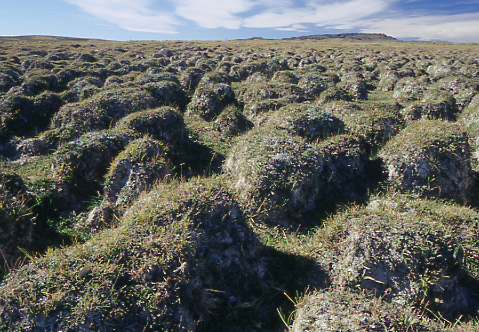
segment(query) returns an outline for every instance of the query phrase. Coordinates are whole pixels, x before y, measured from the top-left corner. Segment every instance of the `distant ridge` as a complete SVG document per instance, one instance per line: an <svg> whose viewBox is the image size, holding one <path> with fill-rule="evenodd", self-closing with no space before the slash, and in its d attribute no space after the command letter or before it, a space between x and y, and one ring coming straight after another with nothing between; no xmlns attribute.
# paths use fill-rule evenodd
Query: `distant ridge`
<svg viewBox="0 0 479 332"><path fill-rule="evenodd" d="M0 41L12 41L35 42L53 42L57 41L72 42L78 42L90 40L94 40L96 39L86 38L65 37L59 36L37 35L26 35L22 36L0 36Z"/></svg>
<svg viewBox="0 0 479 332"><path fill-rule="evenodd" d="M253 37L245 39L237 39L240 40L317 40L338 39L342 39L352 41L399 41L395 38L381 33L344 33L342 34L328 34L310 35L278 39L274 39L259 37ZM78 42L92 40L101 40L103 39L85 38L66 37L60 36L36 35L26 35L22 36L0 36L0 41L36 42Z"/></svg>
<svg viewBox="0 0 479 332"><path fill-rule="evenodd" d="M354 40L361 41L399 41L395 38L385 34L377 33L370 33L372 34L364 33L345 33L343 34L329 34L313 35L294 37L287 38L283 38L283 40L314 40L337 39Z"/></svg>

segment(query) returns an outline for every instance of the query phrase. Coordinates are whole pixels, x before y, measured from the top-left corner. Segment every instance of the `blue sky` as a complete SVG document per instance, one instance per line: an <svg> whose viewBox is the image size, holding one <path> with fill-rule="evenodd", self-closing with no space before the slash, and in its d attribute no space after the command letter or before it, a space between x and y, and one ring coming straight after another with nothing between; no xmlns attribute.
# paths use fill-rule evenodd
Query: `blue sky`
<svg viewBox="0 0 479 332"><path fill-rule="evenodd" d="M294 0L100 0L2 0L0 7L0 36L27 35L50 35L121 40L220 40L255 37L279 38L313 34L356 32L375 33L385 33L400 39L413 40L441 40L457 42L479 42L479 0L449 1L439 0Z"/></svg>

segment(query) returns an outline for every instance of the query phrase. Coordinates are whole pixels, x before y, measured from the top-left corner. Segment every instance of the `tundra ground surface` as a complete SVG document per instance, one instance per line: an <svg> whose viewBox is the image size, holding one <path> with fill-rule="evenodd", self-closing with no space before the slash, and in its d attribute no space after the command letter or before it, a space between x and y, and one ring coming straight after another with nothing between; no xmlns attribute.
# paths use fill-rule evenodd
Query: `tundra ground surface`
<svg viewBox="0 0 479 332"><path fill-rule="evenodd" d="M187 42L118 42L47 37L1 38L0 44L0 331L479 331L479 44L401 42L392 40L262 40Z"/></svg>

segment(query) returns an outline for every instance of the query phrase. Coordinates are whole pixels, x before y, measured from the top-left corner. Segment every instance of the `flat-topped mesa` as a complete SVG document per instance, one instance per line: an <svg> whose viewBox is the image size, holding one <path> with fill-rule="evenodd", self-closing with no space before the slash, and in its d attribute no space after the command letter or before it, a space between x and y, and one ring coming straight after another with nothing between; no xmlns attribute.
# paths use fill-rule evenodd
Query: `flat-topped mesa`
<svg viewBox="0 0 479 332"><path fill-rule="evenodd" d="M327 34L313 35L293 37L287 38L283 38L283 40L316 40L335 39L339 39L363 41L373 41L377 40L386 41L399 41L395 38L381 33L345 33L343 34Z"/></svg>

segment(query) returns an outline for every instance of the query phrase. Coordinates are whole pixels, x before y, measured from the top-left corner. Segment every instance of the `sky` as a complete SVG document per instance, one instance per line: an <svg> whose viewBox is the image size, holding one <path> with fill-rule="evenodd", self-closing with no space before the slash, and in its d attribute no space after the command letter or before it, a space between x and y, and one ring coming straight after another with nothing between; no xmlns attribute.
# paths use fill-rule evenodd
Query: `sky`
<svg viewBox="0 0 479 332"><path fill-rule="evenodd" d="M282 38L306 35L356 32L365 33L382 33L404 40L424 40L462 42L479 42L479 0L449 1L443 0L248 0L29 0L0 0L0 36L47 35L116 40L226 40L256 37L271 38Z"/></svg>

